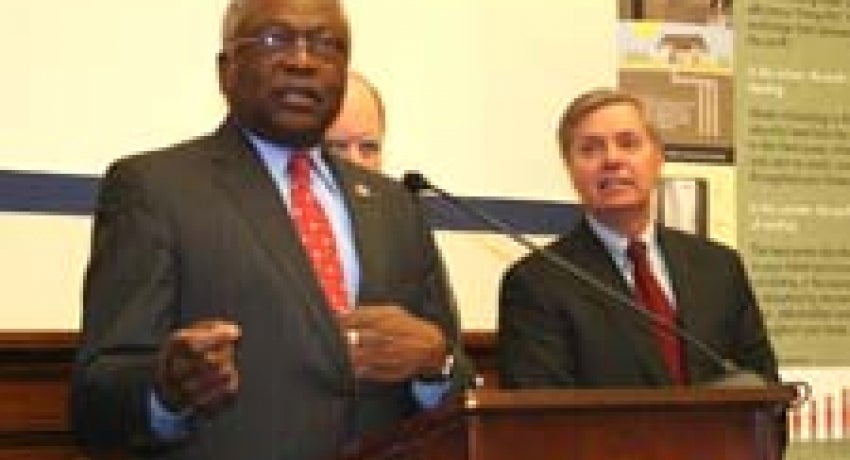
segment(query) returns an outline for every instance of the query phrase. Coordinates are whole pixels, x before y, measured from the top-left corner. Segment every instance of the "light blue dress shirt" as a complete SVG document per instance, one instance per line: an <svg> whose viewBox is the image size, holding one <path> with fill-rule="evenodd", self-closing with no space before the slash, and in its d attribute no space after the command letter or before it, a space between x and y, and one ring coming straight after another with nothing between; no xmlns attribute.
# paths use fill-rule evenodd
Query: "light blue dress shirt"
<svg viewBox="0 0 850 460"><path fill-rule="evenodd" d="M616 232L588 214L586 217L592 230L600 239L613 259L621 274L629 286L634 290L634 280L632 264L627 255L628 238ZM674 310L676 307L676 301L668 270L658 243L654 224L652 224L640 235L640 239L646 246L647 256L652 273L666 295L669 304Z"/></svg>

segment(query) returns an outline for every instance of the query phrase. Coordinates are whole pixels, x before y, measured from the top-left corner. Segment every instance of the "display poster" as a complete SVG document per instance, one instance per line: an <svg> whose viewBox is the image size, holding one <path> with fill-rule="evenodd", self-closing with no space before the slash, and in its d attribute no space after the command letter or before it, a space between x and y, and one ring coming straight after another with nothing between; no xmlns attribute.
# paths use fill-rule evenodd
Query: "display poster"
<svg viewBox="0 0 850 460"><path fill-rule="evenodd" d="M694 177L702 177L708 199L701 205L712 238L738 248L744 258L780 362L782 380L804 382L811 388L811 397L789 411L788 429L791 442L786 459L850 459L850 275L850 63L844 56L850 44L850 1L804 0L739 1L733 5L731 0L641 0L620 2L620 22L618 32L619 86L644 97L667 146L667 160ZM721 188L733 191L734 205L727 207L713 200ZM733 174L728 181L718 181L706 171L721 168ZM722 220L732 213L735 230L724 234Z"/></svg>
<svg viewBox="0 0 850 460"><path fill-rule="evenodd" d="M808 441L806 451L791 450L795 458L850 458L850 287L850 109L850 61L845 57L850 41L850 2L831 0L776 0L743 2L735 7L736 41L736 130L739 248L744 255L785 374L811 383L814 397L790 417L791 439Z"/></svg>

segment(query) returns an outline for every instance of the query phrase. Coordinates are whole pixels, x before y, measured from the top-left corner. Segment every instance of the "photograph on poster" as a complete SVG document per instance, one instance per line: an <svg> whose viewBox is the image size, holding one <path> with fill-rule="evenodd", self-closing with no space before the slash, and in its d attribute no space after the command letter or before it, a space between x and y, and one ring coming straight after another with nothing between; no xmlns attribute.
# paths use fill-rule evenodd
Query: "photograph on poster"
<svg viewBox="0 0 850 460"><path fill-rule="evenodd" d="M726 26L731 28L732 6L732 0L619 0L620 20L630 19L703 24L717 24Z"/></svg>
<svg viewBox="0 0 850 460"><path fill-rule="evenodd" d="M619 87L638 95L646 101L651 116L666 144L701 147L711 147L731 150L733 139L732 101L733 97L732 72L732 33L729 29L703 25L639 21L620 23L618 31L619 69ZM688 161L688 157L680 157L675 161Z"/></svg>

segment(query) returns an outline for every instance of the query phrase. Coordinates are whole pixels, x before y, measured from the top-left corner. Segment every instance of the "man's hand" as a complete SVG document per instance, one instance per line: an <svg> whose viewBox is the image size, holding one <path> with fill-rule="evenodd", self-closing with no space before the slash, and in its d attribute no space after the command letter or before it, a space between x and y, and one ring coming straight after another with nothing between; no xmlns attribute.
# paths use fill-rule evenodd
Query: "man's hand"
<svg viewBox="0 0 850 460"><path fill-rule="evenodd" d="M235 361L235 346L241 334L239 326L231 322L220 320L204 320L173 332L159 350L156 374L155 389L164 404L171 410L178 412L203 413L213 411L237 392L239 384L239 376Z"/></svg>
<svg viewBox="0 0 850 460"><path fill-rule="evenodd" d="M357 377L370 380L385 382L398 382L424 375L436 374L440 372L447 354L447 342L440 328L429 322L412 315L397 305L382 305L378 306L359 306L353 311L340 316L341 328L347 340L352 364Z"/></svg>

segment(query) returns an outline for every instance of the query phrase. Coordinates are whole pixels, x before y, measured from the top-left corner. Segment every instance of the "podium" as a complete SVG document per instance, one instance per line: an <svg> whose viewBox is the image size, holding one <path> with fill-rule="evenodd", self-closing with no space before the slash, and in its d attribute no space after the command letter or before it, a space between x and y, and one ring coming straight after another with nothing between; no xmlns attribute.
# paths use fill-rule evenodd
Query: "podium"
<svg viewBox="0 0 850 460"><path fill-rule="evenodd" d="M779 415L796 396L795 387L778 385L761 388L720 388L680 387L660 389L516 390L472 390L450 404L407 421L391 433L354 442L338 459L345 460L527 460L550 459L591 460L773 460L781 458L780 430L785 428Z"/></svg>

